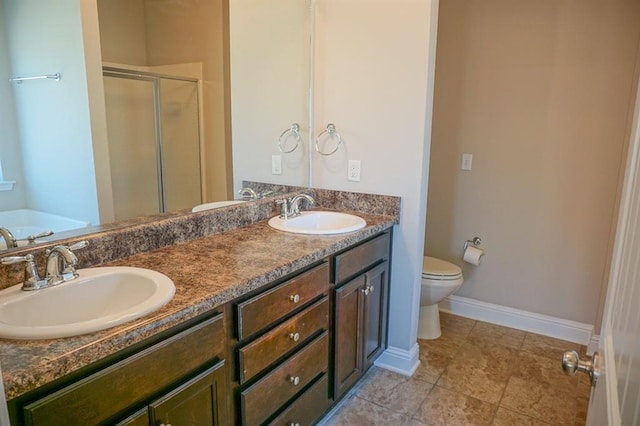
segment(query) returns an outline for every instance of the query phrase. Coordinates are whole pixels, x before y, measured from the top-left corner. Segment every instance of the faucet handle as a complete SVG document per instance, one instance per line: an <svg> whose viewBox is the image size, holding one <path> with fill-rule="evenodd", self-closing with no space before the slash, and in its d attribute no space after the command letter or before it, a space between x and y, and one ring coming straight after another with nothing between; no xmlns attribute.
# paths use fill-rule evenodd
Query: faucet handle
<svg viewBox="0 0 640 426"><path fill-rule="evenodd" d="M0 262L4 265L14 264L16 263L33 261L33 255L27 255L25 256L11 256L0 258Z"/></svg>
<svg viewBox="0 0 640 426"><path fill-rule="evenodd" d="M31 253L24 256L14 256L4 257L0 259L0 263L5 265L18 263L22 262L26 263L25 273L22 290L35 290L47 286L48 282L46 279L41 279L38 272L34 257Z"/></svg>
<svg viewBox="0 0 640 426"><path fill-rule="evenodd" d="M49 230L36 235L30 235L25 239L27 240L29 244L31 244L35 243L35 240L53 235L54 233L53 231Z"/></svg>
<svg viewBox="0 0 640 426"><path fill-rule="evenodd" d="M90 244L89 243L87 240L82 240L80 241L75 243L68 247L72 251L85 248L86 247Z"/></svg>

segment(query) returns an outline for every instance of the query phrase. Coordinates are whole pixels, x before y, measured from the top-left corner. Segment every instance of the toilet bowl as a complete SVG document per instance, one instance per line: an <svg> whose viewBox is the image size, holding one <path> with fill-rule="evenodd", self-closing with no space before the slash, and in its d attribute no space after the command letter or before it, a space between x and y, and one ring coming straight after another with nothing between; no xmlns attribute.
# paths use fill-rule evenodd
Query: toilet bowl
<svg viewBox="0 0 640 426"><path fill-rule="evenodd" d="M456 291L463 284L463 277L461 268L451 263L431 257L425 256L423 260L421 287L421 294L418 333L418 338L423 339L437 339L441 334L438 303L448 296Z"/></svg>

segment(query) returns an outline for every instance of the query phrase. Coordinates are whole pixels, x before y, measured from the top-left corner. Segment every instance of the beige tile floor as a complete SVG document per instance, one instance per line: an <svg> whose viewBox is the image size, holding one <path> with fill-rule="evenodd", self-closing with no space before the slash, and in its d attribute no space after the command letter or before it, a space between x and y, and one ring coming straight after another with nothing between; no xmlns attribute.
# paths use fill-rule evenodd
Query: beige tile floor
<svg viewBox="0 0 640 426"><path fill-rule="evenodd" d="M565 376L561 368L562 352L572 348L583 354L587 350L584 346L518 330L442 313L441 318L442 336L435 340L420 340L420 366L411 378L382 369L373 367L345 398L344 404L329 417L323 420L322 425L573 425L585 424L590 388L586 375Z"/></svg>

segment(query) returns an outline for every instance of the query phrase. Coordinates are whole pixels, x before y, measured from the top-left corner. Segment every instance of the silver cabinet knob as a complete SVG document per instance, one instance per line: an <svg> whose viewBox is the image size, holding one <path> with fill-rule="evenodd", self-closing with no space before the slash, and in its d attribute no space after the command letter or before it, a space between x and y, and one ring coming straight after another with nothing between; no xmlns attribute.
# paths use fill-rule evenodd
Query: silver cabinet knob
<svg viewBox="0 0 640 426"><path fill-rule="evenodd" d="M289 296L289 300L293 303L298 303L300 300L300 296L297 294L293 295L291 295Z"/></svg>
<svg viewBox="0 0 640 426"><path fill-rule="evenodd" d="M372 285L368 285L370 286L366 286L360 291L366 296L374 292L375 287Z"/></svg>
<svg viewBox="0 0 640 426"><path fill-rule="evenodd" d="M289 380L291 381L289 382L295 386L296 386L300 383L300 379L299 376L291 376Z"/></svg>
<svg viewBox="0 0 640 426"><path fill-rule="evenodd" d="M564 352L562 363L562 367L565 374L573 376L578 371L582 371L589 375L592 387L596 384L597 380L600 375L600 358L598 352L595 352L592 358L587 360L580 360L578 353L575 350Z"/></svg>
<svg viewBox="0 0 640 426"><path fill-rule="evenodd" d="M300 423L295 423L291 422L290 424L289 422L289 426L300 426Z"/></svg>
<svg viewBox="0 0 640 426"><path fill-rule="evenodd" d="M297 333L290 333L289 335L289 339L295 342L299 341L300 337L300 334L296 332Z"/></svg>

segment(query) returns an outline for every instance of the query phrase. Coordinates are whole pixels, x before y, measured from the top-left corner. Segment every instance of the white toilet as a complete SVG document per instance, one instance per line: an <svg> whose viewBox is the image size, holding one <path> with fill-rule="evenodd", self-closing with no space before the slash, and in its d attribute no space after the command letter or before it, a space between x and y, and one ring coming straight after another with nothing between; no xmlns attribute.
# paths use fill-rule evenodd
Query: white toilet
<svg viewBox="0 0 640 426"><path fill-rule="evenodd" d="M421 294L418 333L418 338L423 339L437 339L441 334L438 303L458 289L463 284L463 277L461 268L451 263L431 257L425 256L423 260Z"/></svg>

